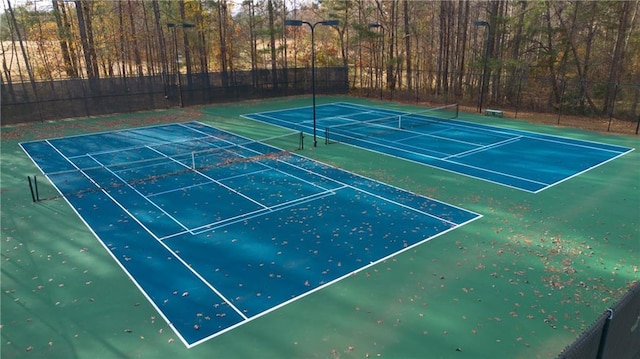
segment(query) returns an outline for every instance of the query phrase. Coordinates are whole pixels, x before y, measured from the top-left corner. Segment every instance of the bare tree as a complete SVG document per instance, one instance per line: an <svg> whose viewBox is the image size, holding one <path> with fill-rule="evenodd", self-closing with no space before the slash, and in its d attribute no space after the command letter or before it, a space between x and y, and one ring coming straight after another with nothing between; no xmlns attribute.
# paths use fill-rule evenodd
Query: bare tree
<svg viewBox="0 0 640 359"><path fill-rule="evenodd" d="M604 101L602 109L602 113L609 113L613 106L616 95L617 87L620 80L624 62L626 50L631 29L632 19L638 14L638 3L630 1L622 1L615 5L619 10L619 16L617 34L609 69L606 90L604 97ZM633 4L637 5L632 9Z"/></svg>
<svg viewBox="0 0 640 359"><path fill-rule="evenodd" d="M274 88L278 87L277 69L276 50L276 44L275 35L276 31L275 26L275 13L273 4L273 0L267 0L268 19L269 25L269 31L271 63L272 79L272 84Z"/></svg>
<svg viewBox="0 0 640 359"><path fill-rule="evenodd" d="M403 0L403 8L404 30L405 49L406 71L407 87L410 91L412 88L412 65L411 42L410 23L409 0Z"/></svg>

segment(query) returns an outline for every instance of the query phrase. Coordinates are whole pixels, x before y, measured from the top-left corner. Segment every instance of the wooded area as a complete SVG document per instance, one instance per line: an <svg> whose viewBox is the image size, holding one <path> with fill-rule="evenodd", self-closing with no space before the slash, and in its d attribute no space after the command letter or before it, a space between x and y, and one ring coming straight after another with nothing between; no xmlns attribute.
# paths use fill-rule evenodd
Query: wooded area
<svg viewBox="0 0 640 359"><path fill-rule="evenodd" d="M70 79L124 78L220 73L223 85L228 85L236 71L270 70L274 88L278 85L278 72L288 68L311 67L311 24L328 19L340 20L338 26L319 26L314 30L316 67L348 66L350 88L369 94L401 92L440 99L444 102L476 103L479 97L486 104L513 105L517 103L546 110L562 107L565 112L609 117L615 109L616 118L638 119L640 98L640 34L638 30L640 1L509 1L304 0L201 0L147 1L121 0L29 1L3 0L4 10L1 20L2 83L4 88L14 83L32 83ZM285 18L308 21L310 26L284 26Z"/></svg>

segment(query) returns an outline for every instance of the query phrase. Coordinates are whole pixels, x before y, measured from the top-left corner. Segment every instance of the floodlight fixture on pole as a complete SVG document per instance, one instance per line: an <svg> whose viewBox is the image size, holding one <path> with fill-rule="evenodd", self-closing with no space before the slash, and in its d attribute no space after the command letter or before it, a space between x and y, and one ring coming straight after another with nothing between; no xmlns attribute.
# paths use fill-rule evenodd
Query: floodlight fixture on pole
<svg viewBox="0 0 640 359"><path fill-rule="evenodd" d="M485 48L485 52L483 58L483 69L481 85L480 94L478 105L478 112L482 114L482 109L484 97L484 93L487 81L487 64L489 53L489 46L490 26L489 22L485 21L474 21L473 25L477 27L487 27L486 36Z"/></svg>
<svg viewBox="0 0 640 359"><path fill-rule="evenodd" d="M314 147L317 147L317 136L316 113L316 81L315 58L315 41L314 30L317 25L334 26L339 26L339 20L324 20L313 23L301 20L287 19L283 22L285 26L301 26L304 24L308 25L311 30L311 50L312 56L311 60L312 64L312 101L313 123L313 137Z"/></svg>
<svg viewBox="0 0 640 359"><path fill-rule="evenodd" d="M173 39L175 56L176 66L176 74L178 95L179 99L180 107L184 107L183 99L182 94L181 82L179 68L179 57L177 47L177 27L188 28L192 28L196 26L194 24L184 23L167 23L167 27L171 29L173 34Z"/></svg>

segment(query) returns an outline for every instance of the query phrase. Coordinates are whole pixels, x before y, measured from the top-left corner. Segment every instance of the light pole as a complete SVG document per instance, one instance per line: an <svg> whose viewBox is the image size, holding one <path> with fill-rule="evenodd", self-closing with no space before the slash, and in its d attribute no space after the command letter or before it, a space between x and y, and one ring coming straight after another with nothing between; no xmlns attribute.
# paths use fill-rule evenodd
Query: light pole
<svg viewBox="0 0 640 359"><path fill-rule="evenodd" d="M487 64L489 53L489 44L490 28L490 24L486 21L476 21L472 24L477 27L487 27L486 36L485 48L485 52L483 62L483 70L480 94L478 105L478 112L482 114L482 109L483 103L484 93L487 80Z"/></svg>
<svg viewBox="0 0 640 359"><path fill-rule="evenodd" d="M177 30L176 32L177 27L188 28L192 28L196 26L194 24L184 23L177 24L175 23L167 23L168 28L172 29L173 35L174 50L175 54L176 66L176 75L178 95L179 99L180 107L184 107L183 99L182 95L181 82L179 68L179 57L177 47Z"/></svg>
<svg viewBox="0 0 640 359"><path fill-rule="evenodd" d="M317 147L316 122L316 82L315 59L315 53L314 32L316 25L339 26L339 20L324 20L313 23L313 24L309 22L300 20L294 20L288 19L284 21L284 26L295 26L299 27L305 24L309 26L311 30L311 46L312 60L311 58L312 66L312 97L313 127L313 131L314 147Z"/></svg>
<svg viewBox="0 0 640 359"><path fill-rule="evenodd" d="M380 99L384 98L383 97L383 87L382 74L384 67L384 50L385 52L384 45L385 29L383 25L378 23L372 23L368 24L369 29L370 28L381 28L382 30L382 34L381 41L382 43L380 56L381 60L380 70L377 73L380 89Z"/></svg>

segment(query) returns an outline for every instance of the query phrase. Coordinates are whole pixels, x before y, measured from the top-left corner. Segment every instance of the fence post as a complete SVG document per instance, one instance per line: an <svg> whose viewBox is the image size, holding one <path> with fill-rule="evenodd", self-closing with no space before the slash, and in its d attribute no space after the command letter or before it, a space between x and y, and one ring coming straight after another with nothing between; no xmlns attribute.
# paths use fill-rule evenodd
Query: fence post
<svg viewBox="0 0 640 359"><path fill-rule="evenodd" d="M612 308L608 308L607 311L609 315L604 324L600 340L597 354L596 359L603 359L604 349L606 345L606 344L608 333L608 331L609 327L614 315L614 311Z"/></svg>
<svg viewBox="0 0 640 359"><path fill-rule="evenodd" d="M33 187L32 181L30 176L27 176L28 182L30 189L32 200L35 204L36 200L36 199Z"/></svg>
<svg viewBox="0 0 640 359"><path fill-rule="evenodd" d="M619 84L617 83L616 82L615 87L613 100L611 103L611 107L609 115L609 120L607 130L607 132L610 132L610 129L613 116L614 112L615 104L619 88Z"/></svg>
<svg viewBox="0 0 640 359"><path fill-rule="evenodd" d="M515 118L517 119L521 98L522 83L523 73L522 69L519 69L518 74L519 74L518 85L518 90L516 100L516 105L514 117Z"/></svg>
<svg viewBox="0 0 640 359"><path fill-rule="evenodd" d="M560 125L560 119L562 111L562 105L564 101L564 95L566 88L566 80L564 77L561 81L561 89L560 102L558 107L558 111L557 124Z"/></svg>

